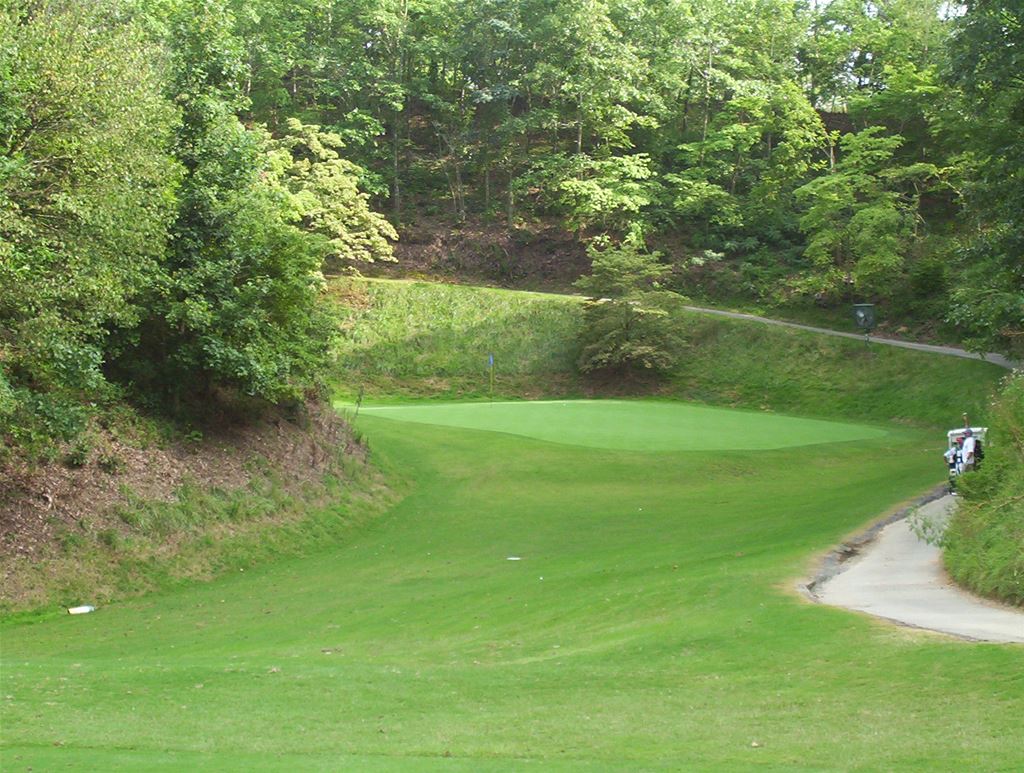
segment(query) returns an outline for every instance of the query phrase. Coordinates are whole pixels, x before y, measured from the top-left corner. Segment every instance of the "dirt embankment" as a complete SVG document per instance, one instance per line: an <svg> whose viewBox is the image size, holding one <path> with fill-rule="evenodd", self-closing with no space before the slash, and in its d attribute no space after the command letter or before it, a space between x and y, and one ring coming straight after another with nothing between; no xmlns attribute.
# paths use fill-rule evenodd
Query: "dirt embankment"
<svg viewBox="0 0 1024 773"><path fill-rule="evenodd" d="M66 448L57 460L48 463L9 461L0 467L0 574L3 584L0 601L8 609L44 602L47 592L40 580L41 568L52 564L69 575L93 571L86 565L89 548L101 545L109 554L103 560L111 564L130 553L173 560L177 535L142 531L131 513L158 503L175 503L185 488L198 492L217 492L242 499L251 491L272 487L280 503L294 497L312 507L329 492L324 485L327 476L343 480L352 469L365 467L366 451L347 424L328 406L311 404L295 416L272 410L254 420L222 418L204 432L170 442L98 424L90 430L88 450ZM299 515L275 516L272 502L254 522L236 526L256 530ZM191 537L200 535L204 526L189 524Z"/></svg>
<svg viewBox="0 0 1024 773"><path fill-rule="evenodd" d="M570 287L573 281L590 270L590 262L583 244L573 234L554 224L527 225L511 229L500 223L471 222L460 225L424 220L402 226L399 241L395 246L396 263L377 263L369 269L359 267L364 273L383 276L419 276L457 282L492 284L513 288L563 290Z"/></svg>

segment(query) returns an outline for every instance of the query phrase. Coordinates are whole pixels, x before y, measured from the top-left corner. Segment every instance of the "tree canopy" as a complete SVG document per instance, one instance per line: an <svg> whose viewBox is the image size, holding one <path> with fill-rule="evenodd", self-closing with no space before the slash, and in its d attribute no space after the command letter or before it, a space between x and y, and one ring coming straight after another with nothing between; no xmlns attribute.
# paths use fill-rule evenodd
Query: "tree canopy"
<svg viewBox="0 0 1024 773"><path fill-rule="evenodd" d="M98 0L9 0L0 7L0 413L5 441L18 444L69 437L79 430L93 405L123 394L145 394L164 405L225 388L271 401L294 400L315 385L328 353L331 323L322 297L322 272L389 258L398 231L426 218L457 227L473 219L515 229L538 221L558 224L591 246L595 268L643 257L675 290L690 291L693 273L715 273L722 293L778 302L871 300L954 322L973 346L1024 353L1024 171L1024 11L1010 0L969 0L960 7L934 0L710 0Z"/></svg>

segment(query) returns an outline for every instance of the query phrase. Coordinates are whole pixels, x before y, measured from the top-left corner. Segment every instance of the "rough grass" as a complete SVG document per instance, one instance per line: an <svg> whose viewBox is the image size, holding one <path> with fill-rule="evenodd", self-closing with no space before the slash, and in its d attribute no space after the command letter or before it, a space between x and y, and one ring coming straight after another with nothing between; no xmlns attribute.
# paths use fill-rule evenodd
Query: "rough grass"
<svg viewBox="0 0 1024 773"><path fill-rule="evenodd" d="M1024 607L1024 375L1019 374L1009 380L993 411L986 457L982 469L959 479L960 505L944 539L946 566L957 581L981 594Z"/></svg>
<svg viewBox="0 0 1024 773"><path fill-rule="evenodd" d="M342 303L343 331L336 371L337 386L342 395L354 396L362 386L374 394L453 397L487 396L490 392L489 355L494 355L497 394L521 397L555 383L572 391L574 364L579 352L575 341L581 324L578 299L571 297L418 282L379 280L368 281L341 279L333 287Z"/></svg>
<svg viewBox="0 0 1024 773"><path fill-rule="evenodd" d="M897 429L883 438L767 451L652 453L568 446L514 435L359 417L376 457L417 482L407 499L327 554L278 563L199 585L103 608L93 614L4 628L3 755L4 769L409 770L920 770L1021 769L1024 756L1017 738L1024 699L1024 649L954 641L805 602L791 590L809 558L880 512L937 481L931 433Z"/></svg>
<svg viewBox="0 0 1024 773"><path fill-rule="evenodd" d="M500 398L585 396L597 394L646 393L727 406L767 409L812 416L903 422L940 428L957 425L966 410L976 422L983 419L995 387L1005 370L983 362L936 355L681 311L677 321L688 342L679 367L665 382L630 383L585 381L575 372L582 312L579 298L415 282L340 280L334 290L357 305L348 315L334 378L340 395L352 399L362 387L368 396L392 400L399 398L483 398L490 395L488 353L495 353L495 396Z"/></svg>
<svg viewBox="0 0 1024 773"><path fill-rule="evenodd" d="M56 610L85 603L100 604L212 578L230 571L238 571L286 556L306 554L333 546L384 510L396 497L380 471L341 454L332 471L301 488L281 486L272 474L256 475L247 487L226 490L185 483L168 502L131 497L115 508L114 517L99 523L87 518L61 532L58 549L30 559L13 556L0 563L5 578L4 601L0 608L11 620L56 614Z"/></svg>

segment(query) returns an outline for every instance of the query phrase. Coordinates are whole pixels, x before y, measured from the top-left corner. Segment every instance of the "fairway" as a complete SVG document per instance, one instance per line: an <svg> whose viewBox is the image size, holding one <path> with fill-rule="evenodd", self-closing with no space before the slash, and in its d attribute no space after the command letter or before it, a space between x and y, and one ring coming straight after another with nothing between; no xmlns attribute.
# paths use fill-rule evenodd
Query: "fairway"
<svg viewBox="0 0 1024 773"><path fill-rule="evenodd" d="M717 408L686 403L631 400L574 400L570 401L548 401L380 406L363 406L363 412L389 419L454 427L502 432L554 442L590 447L639 451L729 450L765 450L815 444L863 440L885 436L884 430L867 426Z"/></svg>
<svg viewBox="0 0 1024 773"><path fill-rule="evenodd" d="M1024 700L1024 648L967 643L887 625L856 614L806 603L792 589L816 555L896 504L938 483L943 475L934 437L916 430L837 424L656 402L594 402L364 408L357 421L375 460L407 482L408 495L385 516L315 553L262 567L239 566L219 580L112 605L81 617L58 616L3 626L3 770L468 770L775 770L1020 769L1024 759L1017 737ZM706 436L728 437L732 449L707 453Z"/></svg>

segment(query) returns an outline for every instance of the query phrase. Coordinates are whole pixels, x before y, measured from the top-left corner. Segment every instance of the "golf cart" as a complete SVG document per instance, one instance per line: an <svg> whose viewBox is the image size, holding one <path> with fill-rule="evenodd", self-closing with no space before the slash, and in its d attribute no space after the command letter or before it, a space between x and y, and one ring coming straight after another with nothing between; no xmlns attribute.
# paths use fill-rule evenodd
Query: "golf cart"
<svg viewBox="0 0 1024 773"><path fill-rule="evenodd" d="M950 430L947 434L947 450L944 455L946 459L949 472L949 487L951 492L955 490L956 478L963 473L964 469L961 453L963 442L969 432L973 435L976 444L975 449L975 470L980 466L984 458L987 431L986 427L966 427Z"/></svg>

